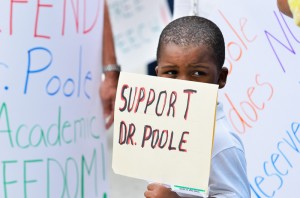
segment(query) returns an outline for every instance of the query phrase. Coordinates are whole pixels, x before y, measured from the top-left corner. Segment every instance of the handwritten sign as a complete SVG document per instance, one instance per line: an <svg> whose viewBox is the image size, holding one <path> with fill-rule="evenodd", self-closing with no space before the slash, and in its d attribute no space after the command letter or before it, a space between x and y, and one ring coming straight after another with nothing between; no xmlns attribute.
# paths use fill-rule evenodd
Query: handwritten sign
<svg viewBox="0 0 300 198"><path fill-rule="evenodd" d="M213 139L218 86L210 84L200 83L134 74L126 73L121 73L119 81L115 109L115 115L113 147L113 169L116 173L137 178L164 183L180 185L200 189L207 192L210 169L211 154Z"/></svg>
<svg viewBox="0 0 300 198"><path fill-rule="evenodd" d="M247 162L247 168L252 198L261 198L272 197L276 198L293 197L299 194L300 151L300 140L299 136L300 130L300 108L299 104L300 96L300 69L299 65L300 55L300 29L294 24L293 20L280 13L275 1L246 1L230 0L228 1L219 1L215 8L207 16L219 26L224 34L226 47L226 56L225 65L229 70L228 82L225 88L220 91L219 100L224 104L224 108L230 123L236 132L243 140ZM200 7L207 7L204 3Z"/></svg>
<svg viewBox="0 0 300 198"><path fill-rule="evenodd" d="M0 1L0 127L0 197L6 198L25 197L102 197L107 197L107 189L105 160L106 146L103 123L102 112L98 95L98 90L101 80L101 56L103 16L103 0L89 1L56 1L23 0L19 1Z"/></svg>
<svg viewBox="0 0 300 198"><path fill-rule="evenodd" d="M108 0L109 8L112 24L118 62L125 67L127 71L143 73L147 72L147 64L155 60L156 58L156 49L160 33L171 19L171 16L168 5L166 0L150 0L152 1L144 0ZM136 54L144 54L141 56L136 56Z"/></svg>

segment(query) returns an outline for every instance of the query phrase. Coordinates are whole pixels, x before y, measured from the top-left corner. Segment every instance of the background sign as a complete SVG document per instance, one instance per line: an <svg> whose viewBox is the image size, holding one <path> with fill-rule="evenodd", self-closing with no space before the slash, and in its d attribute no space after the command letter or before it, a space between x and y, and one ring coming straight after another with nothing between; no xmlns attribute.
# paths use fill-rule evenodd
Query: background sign
<svg viewBox="0 0 300 198"><path fill-rule="evenodd" d="M89 1L31 1L23 0L21 1L0 1L0 8L0 166L0 197L8 198L31 197L107 197L107 188L105 170L105 140L102 113L98 93L100 83L103 12L103 0Z"/></svg>
<svg viewBox="0 0 300 198"><path fill-rule="evenodd" d="M176 80L172 79L126 73L122 72L120 76L119 81L115 109L113 160L113 168L116 173L137 178L169 184L173 184L200 189L207 193L214 129L218 87L217 85L202 83Z"/></svg>
<svg viewBox="0 0 300 198"><path fill-rule="evenodd" d="M298 194L298 186L300 167L300 141L299 137L300 129L300 107L299 103L300 95L300 69L299 65L300 59L300 29L294 23L292 19L285 16L279 12L275 1L244 1L231 0L227 1L219 1L209 13L200 13L217 23L225 36L226 50L225 66L229 68L229 75L226 87L220 91L219 98L223 103L228 118L235 131L240 135L244 143L248 167L248 174L253 198L268 197L293 197ZM198 6L206 7L205 3Z"/></svg>
<svg viewBox="0 0 300 198"><path fill-rule="evenodd" d="M166 0L150 0L152 1L144 0L108 0L110 13L114 35L114 39L118 61L123 67L127 71L142 73L146 73L147 69L145 66L156 59L156 50L159 36L161 31L168 23L171 19L170 12Z"/></svg>

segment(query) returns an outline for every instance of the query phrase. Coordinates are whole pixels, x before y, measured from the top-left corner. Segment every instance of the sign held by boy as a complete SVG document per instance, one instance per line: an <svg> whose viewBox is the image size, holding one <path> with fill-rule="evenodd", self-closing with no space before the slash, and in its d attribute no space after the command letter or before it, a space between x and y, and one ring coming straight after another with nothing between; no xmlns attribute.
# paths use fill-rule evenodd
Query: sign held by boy
<svg viewBox="0 0 300 198"><path fill-rule="evenodd" d="M115 114L113 158L113 168L116 173L141 179L175 184L181 186L185 186L207 192L214 130L217 99L218 86L213 84L189 82L190 81L180 81L172 79L141 75L122 72L120 75L115 106Z"/></svg>

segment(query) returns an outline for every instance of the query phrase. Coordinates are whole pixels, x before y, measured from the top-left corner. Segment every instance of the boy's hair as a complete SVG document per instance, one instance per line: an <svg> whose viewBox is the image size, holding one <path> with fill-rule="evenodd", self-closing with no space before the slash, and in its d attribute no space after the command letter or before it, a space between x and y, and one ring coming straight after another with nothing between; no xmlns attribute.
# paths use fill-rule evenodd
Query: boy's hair
<svg viewBox="0 0 300 198"><path fill-rule="evenodd" d="M157 60L159 63L161 49L162 49L164 45L173 44L184 47L205 45L213 50L214 56L218 69L221 69L224 63L225 57L225 47L223 35L221 31L216 24L209 20L202 17L194 16L188 16L180 18L173 21L166 26L163 30L160 36L157 51Z"/></svg>

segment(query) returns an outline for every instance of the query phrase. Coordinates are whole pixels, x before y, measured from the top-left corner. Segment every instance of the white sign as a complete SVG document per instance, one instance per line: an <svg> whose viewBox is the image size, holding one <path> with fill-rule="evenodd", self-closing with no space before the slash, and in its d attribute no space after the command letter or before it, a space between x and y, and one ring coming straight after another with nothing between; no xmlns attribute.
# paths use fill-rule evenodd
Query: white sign
<svg viewBox="0 0 300 198"><path fill-rule="evenodd" d="M211 159L218 89L218 85L178 80L127 73L121 73L119 80L115 109L114 137L113 142L113 169L116 173L137 178L168 184L172 184L197 189L201 192L207 194Z"/></svg>
<svg viewBox="0 0 300 198"><path fill-rule="evenodd" d="M160 33L165 26L170 22L171 18L170 12L166 0L108 0L110 13L112 24L118 62L123 66L124 71L146 73L147 69L147 64L156 60L156 49Z"/></svg>
<svg viewBox="0 0 300 198"><path fill-rule="evenodd" d="M0 1L0 140L0 197L7 198L34 197L107 197L107 182L105 166L105 145L104 126L98 93L100 82L101 69L103 10L103 0L91 1L53 1Z"/></svg>
<svg viewBox="0 0 300 198"><path fill-rule="evenodd" d="M294 24L292 19L286 17L279 12L275 1L244 1L230 0L225 2L220 1L219 6L210 17L221 29L225 37L226 47L226 58L225 65L230 71L226 87L220 92L219 97L223 103L226 114L232 126L242 139L245 147L248 175L251 187L252 198L269 197L292 197L298 194L298 186L300 167L300 95L300 69L299 65L300 59L300 29Z"/></svg>

